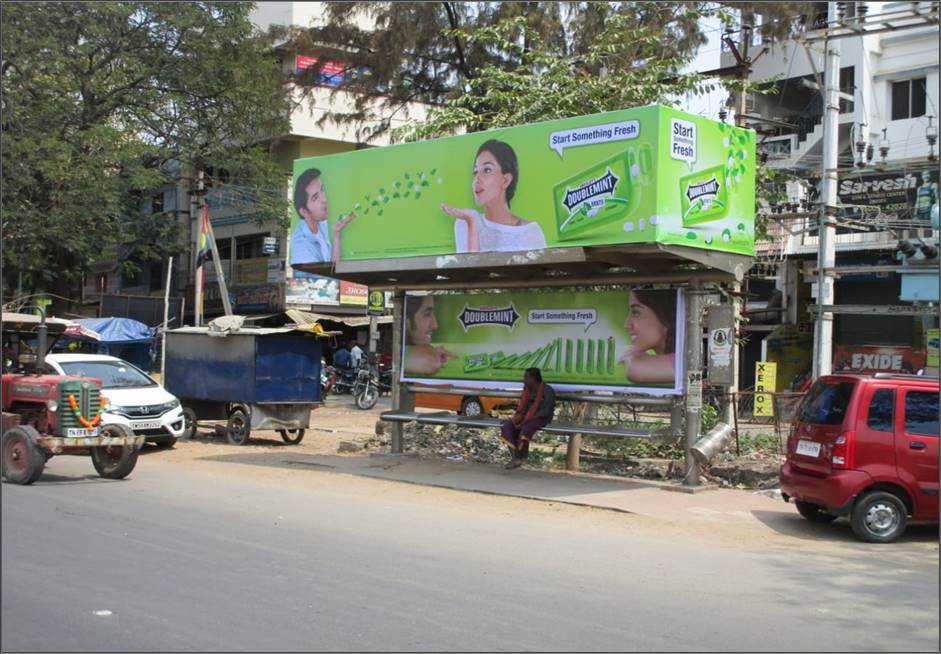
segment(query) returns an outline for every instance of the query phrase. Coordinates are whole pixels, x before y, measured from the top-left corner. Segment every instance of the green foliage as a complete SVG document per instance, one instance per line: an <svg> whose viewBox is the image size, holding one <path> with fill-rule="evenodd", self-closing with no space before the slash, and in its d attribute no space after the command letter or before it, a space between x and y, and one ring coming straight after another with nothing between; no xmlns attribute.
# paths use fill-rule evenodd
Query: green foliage
<svg viewBox="0 0 941 654"><path fill-rule="evenodd" d="M253 34L248 17L250 3L91 2L87 3L12 3L5 5L2 32L3 237L5 282L8 290L19 277L24 293L47 290L77 299L82 272L105 252L133 252L136 261L159 260L186 247L176 219L172 216L141 219L141 202L148 194L198 166L225 167L252 201L261 220L286 216L282 176L262 143L285 130L289 107L277 60Z"/></svg>
<svg viewBox="0 0 941 654"><path fill-rule="evenodd" d="M270 36L287 42L295 51L369 70L341 85L334 93L352 92L352 110L332 113L329 119L359 124L362 139L391 128L393 120L404 120L409 103L418 102L451 110L435 119L438 126L427 133L449 133L453 130L503 126L508 121L524 122L638 105L659 99L667 89L682 94L685 78L674 86L672 64L687 60L704 39L699 24L703 2L647 2L323 2L325 15L321 25L302 29L274 28ZM617 85L620 80L661 82L661 92L656 94L649 83L640 88ZM317 65L300 76L301 83L315 79L320 71ZM532 107L528 96L519 96L529 82L535 82ZM374 132L361 127L365 120L375 120ZM634 70L634 77L622 77L623 70Z"/></svg>

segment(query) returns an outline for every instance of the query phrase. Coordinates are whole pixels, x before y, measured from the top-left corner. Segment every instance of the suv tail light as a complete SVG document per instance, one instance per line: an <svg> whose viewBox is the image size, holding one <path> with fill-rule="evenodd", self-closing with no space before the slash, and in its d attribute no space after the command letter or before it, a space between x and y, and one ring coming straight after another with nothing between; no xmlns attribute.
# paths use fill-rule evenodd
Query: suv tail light
<svg viewBox="0 0 941 654"><path fill-rule="evenodd" d="M841 469L849 469L853 467L853 446L856 434L854 430L850 430L842 433L837 437L831 451L831 464L832 468Z"/></svg>

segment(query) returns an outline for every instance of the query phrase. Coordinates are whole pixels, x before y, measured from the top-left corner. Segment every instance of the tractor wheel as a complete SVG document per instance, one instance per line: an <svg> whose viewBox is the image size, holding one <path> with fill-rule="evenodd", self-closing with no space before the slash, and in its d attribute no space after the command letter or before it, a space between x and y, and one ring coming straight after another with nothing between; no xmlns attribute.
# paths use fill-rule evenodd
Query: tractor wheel
<svg viewBox="0 0 941 654"><path fill-rule="evenodd" d="M227 438L230 443L236 445L245 445L248 441L250 436L251 426L249 417L245 410L241 408L236 408L230 413L227 424Z"/></svg>
<svg viewBox="0 0 941 654"><path fill-rule="evenodd" d="M195 412L190 408L184 407L182 411L184 422L184 430L181 437L187 440L195 438L197 431L197 420Z"/></svg>
<svg viewBox="0 0 941 654"><path fill-rule="evenodd" d="M122 479L129 475L136 465L139 453L139 448L131 445L112 445L91 448L91 456L94 467L102 478L113 479ZM108 424L101 427L101 436L133 438L134 434L132 430L121 424Z"/></svg>
<svg viewBox="0 0 941 654"><path fill-rule="evenodd" d="M38 444L39 433L31 426L27 425L19 425L11 428L2 435L2 475L8 482L23 485L29 485L39 479L44 468L46 456Z"/></svg>

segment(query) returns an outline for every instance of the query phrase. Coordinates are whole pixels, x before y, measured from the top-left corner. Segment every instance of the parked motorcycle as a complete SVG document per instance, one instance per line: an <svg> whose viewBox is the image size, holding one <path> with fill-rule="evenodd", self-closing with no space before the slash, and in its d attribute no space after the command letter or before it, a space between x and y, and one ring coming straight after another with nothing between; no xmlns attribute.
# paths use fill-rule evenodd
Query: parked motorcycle
<svg viewBox="0 0 941 654"><path fill-rule="evenodd" d="M353 392L357 407L364 410L372 408L377 402L380 395L386 392L391 392L392 374L391 367L381 365L377 366L373 365L361 369L358 374Z"/></svg>
<svg viewBox="0 0 941 654"><path fill-rule="evenodd" d="M350 368L337 368L333 366L326 366L327 378L325 384L325 390L330 393L339 394L347 394L352 393L357 379L358 370Z"/></svg>

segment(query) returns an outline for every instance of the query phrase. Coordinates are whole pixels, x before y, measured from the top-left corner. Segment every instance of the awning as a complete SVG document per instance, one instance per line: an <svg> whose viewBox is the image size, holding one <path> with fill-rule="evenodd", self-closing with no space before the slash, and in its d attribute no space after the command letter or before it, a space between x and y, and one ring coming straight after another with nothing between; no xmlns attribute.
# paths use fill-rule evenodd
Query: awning
<svg viewBox="0 0 941 654"><path fill-rule="evenodd" d="M296 309L289 309L284 312L291 320L299 325L308 324L323 320L338 322L351 327L358 327L370 325L370 317L364 316L333 315L329 314L308 312ZM393 316L377 316L376 321L380 324L391 324L393 321Z"/></svg>

